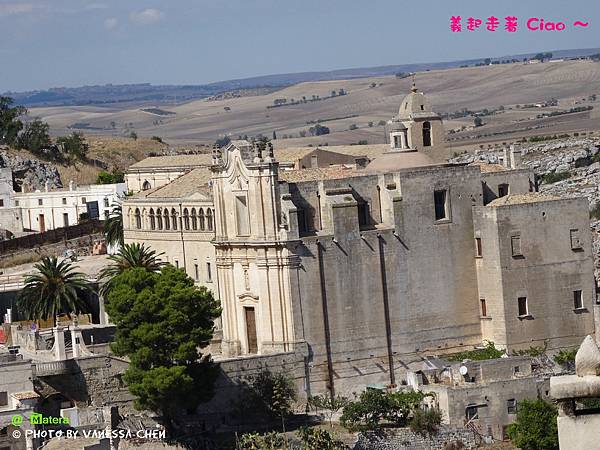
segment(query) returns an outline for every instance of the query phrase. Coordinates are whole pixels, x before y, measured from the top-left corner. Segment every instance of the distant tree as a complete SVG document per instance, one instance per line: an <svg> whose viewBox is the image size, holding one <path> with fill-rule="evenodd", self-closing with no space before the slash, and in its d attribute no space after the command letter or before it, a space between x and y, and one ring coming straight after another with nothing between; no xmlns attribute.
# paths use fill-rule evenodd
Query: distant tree
<svg viewBox="0 0 600 450"><path fill-rule="evenodd" d="M110 124L110 125L112 129L116 129L116 123L115 121L111 121Z"/></svg>
<svg viewBox="0 0 600 450"><path fill-rule="evenodd" d="M346 91L342 88L338 90L338 95L341 96L346 95Z"/></svg>
<svg viewBox="0 0 600 450"><path fill-rule="evenodd" d="M35 272L25 278L25 285L18 297L17 306L18 312L28 319L39 320L55 319L57 315L65 314L69 315L89 312L89 307L84 299L85 293L91 291L90 285L86 280L84 274L77 272L72 264L65 260L59 262L57 258L53 256L43 258L41 262L34 265Z"/></svg>
<svg viewBox="0 0 600 450"><path fill-rule="evenodd" d="M519 402L516 421L508 427L508 434L514 445L523 450L556 450L559 448L558 441L557 418L557 408L552 404L540 399L535 400L522 400Z"/></svg>
<svg viewBox="0 0 600 450"><path fill-rule="evenodd" d="M196 286L193 280L183 271L168 264L158 272L148 271L142 268L129 269L114 278L106 303L106 311L116 327L115 339L110 347L117 356L128 356L130 363L123 376L129 390L136 398L134 404L137 409L149 409L161 414L171 435L175 427L175 419L183 412L192 413L201 402L209 400L214 394L214 382L219 372L209 355L203 355L200 351L208 345L213 335L214 323L222 311L208 288Z"/></svg>
<svg viewBox="0 0 600 450"><path fill-rule="evenodd" d="M37 155L41 153L43 149L48 149L51 145L51 140L49 134L49 127L47 123L43 122L38 118L26 123L23 130L18 138L18 147L28 150Z"/></svg>
<svg viewBox="0 0 600 450"><path fill-rule="evenodd" d="M491 58L485 58L483 62L484 62L484 65L487 65L491 64Z"/></svg>
<svg viewBox="0 0 600 450"><path fill-rule="evenodd" d="M305 130L301 130L300 132L299 130L299 136L302 137L306 137L307 133Z"/></svg>
<svg viewBox="0 0 600 450"><path fill-rule="evenodd" d="M374 88L378 85L374 82L373 82L370 84L370 88Z"/></svg>
<svg viewBox="0 0 600 450"><path fill-rule="evenodd" d="M229 136L225 136L221 138L220 138L215 141L215 145L216 145L222 148L223 147L227 146L231 141L230 137ZM248 137L249 136L245 135L244 137L247 141Z"/></svg>
<svg viewBox="0 0 600 450"><path fill-rule="evenodd" d="M327 134L331 133L329 128L319 124L317 124L314 126L309 128L309 133L313 136L318 136Z"/></svg>
<svg viewBox="0 0 600 450"><path fill-rule="evenodd" d="M386 121L382 120L381 119L378 123L378 126L384 126L386 125Z"/></svg>
<svg viewBox="0 0 600 450"><path fill-rule="evenodd" d="M334 90L332 90L331 93L331 97L335 97L337 94L338 93Z"/></svg>
<svg viewBox="0 0 600 450"><path fill-rule="evenodd" d="M23 124L19 117L23 115L27 114L27 108L20 106L10 106L15 102L11 97L0 96L0 144L12 145L16 143L19 132L23 129Z"/></svg>
<svg viewBox="0 0 600 450"><path fill-rule="evenodd" d="M475 117L474 120L474 125L475 127L479 127L483 125L483 119L482 121L481 117Z"/></svg>
<svg viewBox="0 0 600 450"><path fill-rule="evenodd" d="M224 110L227 112L231 111L231 107L227 106L223 108L225 109Z"/></svg>
<svg viewBox="0 0 600 450"><path fill-rule="evenodd" d="M352 124L349 126L349 130L354 130L358 129L358 126L356 124Z"/></svg>
<svg viewBox="0 0 600 450"><path fill-rule="evenodd" d="M275 129L272 134L272 140L276 140L277 139L277 135Z"/></svg>
<svg viewBox="0 0 600 450"><path fill-rule="evenodd" d="M138 136L136 132L135 131L131 131L129 134L129 138L134 139L132 140L137 140L138 138Z"/></svg>
<svg viewBox="0 0 600 450"><path fill-rule="evenodd" d="M152 135L151 140L153 140L160 143L164 143L161 137L157 136L153 136Z"/></svg>
<svg viewBox="0 0 600 450"><path fill-rule="evenodd" d="M85 140L84 136L80 133L75 132L70 135L58 137L57 142L58 146L62 149L63 153L66 155L67 159L76 160L76 159L81 160L85 159L87 152L89 147Z"/></svg>
<svg viewBox="0 0 600 450"><path fill-rule="evenodd" d="M373 121L369 121L368 123L368 127L372 127L374 126L374 122Z"/></svg>

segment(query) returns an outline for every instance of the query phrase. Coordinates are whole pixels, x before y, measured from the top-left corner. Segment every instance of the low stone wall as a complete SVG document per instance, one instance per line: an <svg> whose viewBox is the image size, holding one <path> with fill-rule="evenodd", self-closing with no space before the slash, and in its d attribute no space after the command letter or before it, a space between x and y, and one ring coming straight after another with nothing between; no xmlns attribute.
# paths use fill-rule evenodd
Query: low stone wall
<svg viewBox="0 0 600 450"><path fill-rule="evenodd" d="M91 254L94 242L105 239L101 233L97 233L49 244L26 249L20 249L16 251L4 254L0 254L0 269L28 263L40 261L44 256L62 256L67 249L73 249L78 256L85 256ZM11 281L7 279L5 282Z"/></svg>
<svg viewBox="0 0 600 450"><path fill-rule="evenodd" d="M446 448L454 448L449 445L456 443L462 443L464 449L475 449L477 446L475 434L469 430L446 427L442 427L436 436L424 436L417 434L406 428L384 431L386 432L371 432L359 434L357 442L352 450L443 450Z"/></svg>

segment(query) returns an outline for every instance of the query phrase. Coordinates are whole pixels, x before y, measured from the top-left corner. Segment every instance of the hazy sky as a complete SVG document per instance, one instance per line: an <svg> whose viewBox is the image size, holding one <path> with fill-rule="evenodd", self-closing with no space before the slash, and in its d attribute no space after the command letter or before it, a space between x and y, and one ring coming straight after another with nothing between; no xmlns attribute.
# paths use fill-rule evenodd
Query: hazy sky
<svg viewBox="0 0 600 450"><path fill-rule="evenodd" d="M473 58L559 49L600 47L600 3L596 0L381 0L0 0L0 92L109 83L199 84L220 80L268 74ZM449 25L451 15L486 18L492 15L501 18L501 28L493 33L483 29L467 32L451 33ZM525 21L530 17L542 17L546 20L565 21L567 29L561 32L537 32L525 30ZM519 18L519 30L516 34L503 31L504 19L508 14ZM587 28L574 28L572 24L577 19L591 22Z"/></svg>

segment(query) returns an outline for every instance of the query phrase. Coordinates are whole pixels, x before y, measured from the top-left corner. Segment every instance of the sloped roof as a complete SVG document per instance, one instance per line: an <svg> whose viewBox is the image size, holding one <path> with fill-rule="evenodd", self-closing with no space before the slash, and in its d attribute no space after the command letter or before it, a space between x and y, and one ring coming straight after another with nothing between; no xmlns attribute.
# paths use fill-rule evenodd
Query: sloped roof
<svg viewBox="0 0 600 450"><path fill-rule="evenodd" d="M358 171L353 168L335 167L330 167L326 168L312 168L296 170L279 171L279 179L291 183L306 181L312 181L328 179L341 179L351 177L353 177L369 175L361 171Z"/></svg>
<svg viewBox="0 0 600 450"><path fill-rule="evenodd" d="M529 192L531 193L519 194L511 194L494 200L486 205L489 207L498 207L510 205L533 203L540 202L561 200L561 198L556 196L543 193L535 192Z"/></svg>
<svg viewBox="0 0 600 450"><path fill-rule="evenodd" d="M187 173L179 177L167 185L151 190L141 192L148 193L142 197L149 198L187 198L199 193L206 196L211 194L209 183L211 178L211 173L209 169L201 167L194 169Z"/></svg>
<svg viewBox="0 0 600 450"><path fill-rule="evenodd" d="M401 169L439 165L432 160L432 158L425 154L416 150L414 151L389 151L376 158L366 167L365 172L390 173Z"/></svg>
<svg viewBox="0 0 600 450"><path fill-rule="evenodd" d="M180 155L174 155L156 156L148 157L130 166L129 169L176 168L178 167L187 168L199 166L210 166L212 163L212 154L206 153L202 154Z"/></svg>

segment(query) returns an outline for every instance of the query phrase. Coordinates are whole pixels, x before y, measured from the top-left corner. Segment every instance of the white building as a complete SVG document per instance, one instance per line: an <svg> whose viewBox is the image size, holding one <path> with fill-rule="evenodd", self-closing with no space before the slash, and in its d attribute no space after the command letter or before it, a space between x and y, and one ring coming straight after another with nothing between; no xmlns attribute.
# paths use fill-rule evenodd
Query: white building
<svg viewBox="0 0 600 450"><path fill-rule="evenodd" d="M77 224L81 215L88 212L88 204L92 210L97 207L99 219L104 219L108 217L111 207L125 192L125 183L98 185L87 185L77 186L71 182L68 188L64 189L18 193L14 193L14 206L21 208L22 224L24 230L41 232Z"/></svg>

